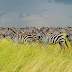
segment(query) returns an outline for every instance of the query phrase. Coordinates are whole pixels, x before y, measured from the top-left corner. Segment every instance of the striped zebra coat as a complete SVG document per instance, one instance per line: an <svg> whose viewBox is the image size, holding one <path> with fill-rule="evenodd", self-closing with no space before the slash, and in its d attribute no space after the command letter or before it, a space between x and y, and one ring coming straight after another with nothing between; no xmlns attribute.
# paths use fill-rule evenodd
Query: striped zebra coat
<svg viewBox="0 0 72 72"><path fill-rule="evenodd" d="M63 47L64 49L65 51L65 48L64 41L67 47L68 47L67 43L66 42L65 36L63 34L57 33L57 34L53 32L54 33L48 33L44 35L42 35L42 42L47 44L52 45L59 43L59 44L62 50Z"/></svg>
<svg viewBox="0 0 72 72"><path fill-rule="evenodd" d="M8 28L8 31L2 36L5 37L9 36L10 38L10 40L11 38L13 42L19 43L23 43L28 42L29 43L36 42L38 40L38 36L35 34L24 34L20 33L22 34L17 33L10 28Z"/></svg>
<svg viewBox="0 0 72 72"><path fill-rule="evenodd" d="M65 33L66 35L67 40L70 42L70 43L72 47L72 27L58 27L54 29L54 31L58 31L60 33Z"/></svg>

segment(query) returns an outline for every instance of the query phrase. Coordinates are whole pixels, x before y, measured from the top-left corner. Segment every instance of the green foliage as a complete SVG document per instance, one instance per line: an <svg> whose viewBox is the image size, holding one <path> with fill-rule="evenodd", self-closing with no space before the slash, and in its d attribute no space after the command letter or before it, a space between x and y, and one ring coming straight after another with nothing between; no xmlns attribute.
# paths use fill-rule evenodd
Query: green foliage
<svg viewBox="0 0 72 72"><path fill-rule="evenodd" d="M72 72L72 46L71 48L69 41L68 44L69 48L66 47L65 52L63 49L61 52L59 44L53 45L48 45L48 49L47 47L46 49L44 45L41 45L33 43L32 45L26 44L27 45L21 44L12 43L12 42L5 39L4 38L1 42L0 40L0 72Z"/></svg>

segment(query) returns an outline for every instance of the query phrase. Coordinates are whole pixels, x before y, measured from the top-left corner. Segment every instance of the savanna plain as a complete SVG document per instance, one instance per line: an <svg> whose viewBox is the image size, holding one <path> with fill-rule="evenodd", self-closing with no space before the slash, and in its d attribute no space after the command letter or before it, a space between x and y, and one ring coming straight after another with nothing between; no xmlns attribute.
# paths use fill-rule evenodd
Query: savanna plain
<svg viewBox="0 0 72 72"><path fill-rule="evenodd" d="M9 41L6 39L2 39L4 40L0 40L0 72L72 72L72 47L71 47L69 42L67 40L67 43L69 47L68 49L65 45L65 51L60 48L59 44L51 45L46 45L49 47L47 48L46 49L44 45L40 45L38 44L32 43L32 45L27 44L23 45L25 44L20 44L12 43L10 39Z"/></svg>

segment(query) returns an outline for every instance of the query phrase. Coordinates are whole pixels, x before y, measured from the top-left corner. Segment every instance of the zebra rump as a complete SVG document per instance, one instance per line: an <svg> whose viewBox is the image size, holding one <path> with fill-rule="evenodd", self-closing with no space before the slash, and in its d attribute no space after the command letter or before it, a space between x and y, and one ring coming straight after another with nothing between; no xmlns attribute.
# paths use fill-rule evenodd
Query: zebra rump
<svg viewBox="0 0 72 72"><path fill-rule="evenodd" d="M52 34L46 34L48 35L43 35L42 40L43 42L47 44L52 45L59 43L59 44L62 50L63 47L64 49L65 51L65 48L64 41L67 47L68 47L66 40L64 35L60 34L50 35Z"/></svg>

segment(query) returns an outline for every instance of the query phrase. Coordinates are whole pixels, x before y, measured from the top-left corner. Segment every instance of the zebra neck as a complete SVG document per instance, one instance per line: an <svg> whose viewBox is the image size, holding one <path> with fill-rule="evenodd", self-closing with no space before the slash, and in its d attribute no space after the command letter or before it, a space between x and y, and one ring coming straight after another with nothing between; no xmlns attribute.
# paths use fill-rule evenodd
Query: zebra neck
<svg viewBox="0 0 72 72"><path fill-rule="evenodd" d="M15 34L10 33L10 38L13 39L15 38Z"/></svg>

